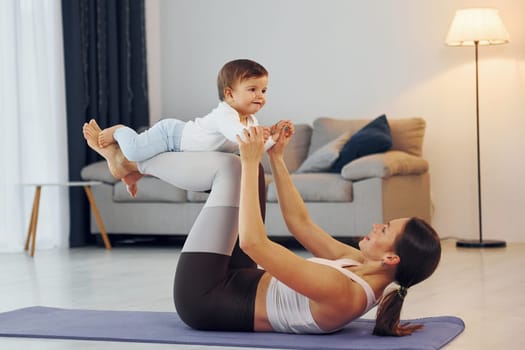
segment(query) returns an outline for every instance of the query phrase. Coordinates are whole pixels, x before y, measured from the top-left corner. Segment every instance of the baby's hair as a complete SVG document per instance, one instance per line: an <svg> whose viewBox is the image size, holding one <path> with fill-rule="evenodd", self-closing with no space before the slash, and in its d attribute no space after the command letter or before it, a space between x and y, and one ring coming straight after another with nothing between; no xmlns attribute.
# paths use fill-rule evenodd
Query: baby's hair
<svg viewBox="0 0 525 350"><path fill-rule="evenodd" d="M217 79L218 94L221 101L224 101L224 88L231 87L236 83L251 78L256 78L268 76L268 72L263 66L256 62L248 59L239 59L228 62L224 65L219 72Z"/></svg>

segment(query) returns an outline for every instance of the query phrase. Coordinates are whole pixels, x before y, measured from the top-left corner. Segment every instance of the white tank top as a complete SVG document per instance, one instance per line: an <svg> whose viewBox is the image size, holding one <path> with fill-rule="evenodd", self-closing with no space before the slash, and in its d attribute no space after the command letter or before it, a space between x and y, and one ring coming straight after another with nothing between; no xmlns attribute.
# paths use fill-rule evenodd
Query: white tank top
<svg viewBox="0 0 525 350"><path fill-rule="evenodd" d="M269 321L274 331L285 333L330 333L338 330L344 327L344 325L338 329L326 330L322 330L314 320L310 309L309 298L297 292L278 280L272 277L269 286L266 299L266 307ZM368 283L355 273L344 268L345 266L360 265L360 263L351 259L345 259L331 260L319 258L309 258L310 261L329 266L336 269L361 286L365 291L367 298L367 305L363 314L373 308L377 303L373 290Z"/></svg>

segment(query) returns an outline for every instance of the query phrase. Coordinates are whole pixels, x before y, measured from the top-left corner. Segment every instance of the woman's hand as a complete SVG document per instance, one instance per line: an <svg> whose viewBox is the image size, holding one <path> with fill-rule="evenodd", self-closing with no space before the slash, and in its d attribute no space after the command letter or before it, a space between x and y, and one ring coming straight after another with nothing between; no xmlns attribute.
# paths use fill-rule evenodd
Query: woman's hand
<svg viewBox="0 0 525 350"><path fill-rule="evenodd" d="M272 136L276 142L274 146L267 151L270 157L278 156L282 156L284 153L284 151L294 133L295 133L295 128L293 124L290 120L283 120L285 121L280 121L272 127L273 134ZM277 134L277 138L275 137Z"/></svg>
<svg viewBox="0 0 525 350"><path fill-rule="evenodd" d="M265 143L272 135L271 127L264 127L263 125L263 139Z"/></svg>
<svg viewBox="0 0 525 350"><path fill-rule="evenodd" d="M286 136L290 136L294 134L295 130L293 123L289 120L282 120L277 123L273 125L269 128L270 130L270 136L273 138L276 143L279 138L280 132L284 127L285 134Z"/></svg>
<svg viewBox="0 0 525 350"><path fill-rule="evenodd" d="M249 162L253 162L258 164L261 160L264 153L264 128L260 126L255 126L243 130L243 139L238 135L236 136L240 151L241 161L244 163Z"/></svg>

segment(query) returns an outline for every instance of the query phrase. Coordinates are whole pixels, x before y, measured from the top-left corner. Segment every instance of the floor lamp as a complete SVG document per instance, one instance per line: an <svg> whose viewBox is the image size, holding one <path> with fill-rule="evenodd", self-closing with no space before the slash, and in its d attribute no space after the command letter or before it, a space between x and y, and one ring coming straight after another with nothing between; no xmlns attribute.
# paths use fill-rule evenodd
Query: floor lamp
<svg viewBox="0 0 525 350"><path fill-rule="evenodd" d="M478 197L479 239L475 240L460 240L455 244L459 247L475 248L494 247L502 247L506 246L505 241L495 240L483 240L481 185L480 154L479 119L478 63L478 46L504 44L509 42L509 36L496 9L486 8L472 8L470 9L462 9L457 11L450 27L446 40L446 44L452 46L474 46L475 50L476 96L476 125L477 147Z"/></svg>

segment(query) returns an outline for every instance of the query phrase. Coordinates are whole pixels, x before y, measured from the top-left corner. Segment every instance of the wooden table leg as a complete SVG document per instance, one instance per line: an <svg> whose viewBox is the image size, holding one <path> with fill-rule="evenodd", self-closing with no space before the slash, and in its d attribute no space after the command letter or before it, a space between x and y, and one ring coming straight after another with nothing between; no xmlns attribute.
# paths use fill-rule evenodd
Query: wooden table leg
<svg viewBox="0 0 525 350"><path fill-rule="evenodd" d="M84 187L87 196L92 210L96 220L106 249L108 249L108 250L112 248L105 228L101 217L97 207L89 185L85 186Z"/></svg>
<svg viewBox="0 0 525 350"><path fill-rule="evenodd" d="M41 191L41 186L37 184L35 191L34 199L33 204L30 221L27 235L24 250L30 250L30 256L33 257L35 248L36 238L36 231L38 219L39 210L39 206Z"/></svg>

